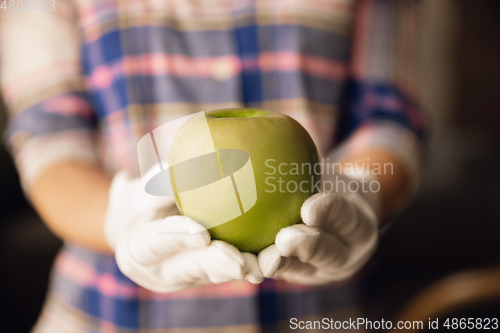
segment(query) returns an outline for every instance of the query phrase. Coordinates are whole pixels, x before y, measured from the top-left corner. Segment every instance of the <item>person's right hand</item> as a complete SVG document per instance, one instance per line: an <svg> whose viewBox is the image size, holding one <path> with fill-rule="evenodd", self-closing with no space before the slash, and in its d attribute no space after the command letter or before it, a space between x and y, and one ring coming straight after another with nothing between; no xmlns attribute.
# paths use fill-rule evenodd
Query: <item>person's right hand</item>
<svg viewBox="0 0 500 333"><path fill-rule="evenodd" d="M204 227L188 217L178 215L163 217L178 213L174 198L151 196L145 192L140 179L131 179L126 172L119 172L114 178L110 189L108 209L105 220L105 233L108 244L114 250L118 266L125 275L142 287L160 293L172 292L203 285L245 279L252 283L259 283L263 281L263 277L254 254L241 252L230 244L216 240L212 241L208 232Z"/></svg>

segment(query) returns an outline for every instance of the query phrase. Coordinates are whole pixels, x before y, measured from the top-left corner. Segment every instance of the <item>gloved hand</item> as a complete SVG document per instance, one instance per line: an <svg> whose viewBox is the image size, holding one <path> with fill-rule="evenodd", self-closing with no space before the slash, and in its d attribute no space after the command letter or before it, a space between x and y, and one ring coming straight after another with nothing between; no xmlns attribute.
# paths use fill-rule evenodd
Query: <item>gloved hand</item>
<svg viewBox="0 0 500 333"><path fill-rule="evenodd" d="M140 286L156 292L167 293L212 283L220 283L235 280L246 279L253 283L261 283L263 278L254 254L242 253L233 246L221 241L211 241L208 231L202 226L190 218L172 214L178 214L174 198L153 196L146 193L140 179L133 179L125 172L119 172L113 179L109 194L109 203L104 226L105 236L110 247L114 250L118 266L123 273Z"/></svg>
<svg viewBox="0 0 500 333"><path fill-rule="evenodd" d="M307 285L320 285L348 278L360 269L367 261L375 250L378 240L378 226L379 194L369 191L368 185L375 178L366 174L360 174L355 176L331 175L322 177L323 192L318 193L310 197L302 206L301 213L303 223L284 228L277 234L275 243L259 253L258 259L260 267L264 277L282 279L292 283ZM330 187L330 181L334 184L333 190L337 181L341 190L343 180L347 186L352 181L351 189L355 191L332 191L328 193L324 190ZM363 192L363 181L364 187L368 192ZM360 187L356 190L356 182ZM376 189L376 183L372 188Z"/></svg>

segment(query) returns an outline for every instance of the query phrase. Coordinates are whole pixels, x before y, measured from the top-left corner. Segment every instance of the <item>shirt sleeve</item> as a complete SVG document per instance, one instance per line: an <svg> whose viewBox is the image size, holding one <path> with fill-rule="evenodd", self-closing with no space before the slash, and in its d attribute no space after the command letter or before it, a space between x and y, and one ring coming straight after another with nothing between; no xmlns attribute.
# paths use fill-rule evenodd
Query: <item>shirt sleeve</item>
<svg viewBox="0 0 500 333"><path fill-rule="evenodd" d="M352 50L352 77L347 86L343 110L340 121L338 141L340 145L334 154L337 159L345 154L373 147L388 150L397 156L412 174L414 181L418 180L421 168L426 135L426 119L418 103L418 68L417 53L419 24L418 19L418 0L360 0L357 6L355 29Z"/></svg>
<svg viewBox="0 0 500 333"><path fill-rule="evenodd" d="M8 110L9 120L5 135L5 141L15 160L24 189L29 194L30 187L40 174L49 167L64 160L76 160L86 163L97 164L95 140L95 119L84 85L80 70L78 34L72 7L67 1L57 1L57 11L40 13L32 11L24 11L0 12L0 81L2 95Z"/></svg>

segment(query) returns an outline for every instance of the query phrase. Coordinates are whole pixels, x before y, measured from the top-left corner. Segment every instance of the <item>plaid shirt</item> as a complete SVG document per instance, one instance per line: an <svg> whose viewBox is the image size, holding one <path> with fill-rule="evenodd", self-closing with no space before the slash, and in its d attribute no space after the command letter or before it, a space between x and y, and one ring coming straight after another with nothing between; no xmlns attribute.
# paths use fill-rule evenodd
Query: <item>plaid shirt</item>
<svg viewBox="0 0 500 333"><path fill-rule="evenodd" d="M279 111L294 117L308 130L323 155L338 147L337 154L376 147L391 151L418 177L425 124L416 100L416 48L418 15L416 1L374 0L313 0L309 1L245 0L193 0L103 1L81 0L70 2L57 0L54 12L0 11L0 56L2 93L10 112L7 140L12 150L26 193L42 171L60 160L76 160L101 166L111 175L122 168L138 174L136 142L151 129L189 113L227 107L255 106ZM354 305L356 292L346 282L318 288L307 288L270 279L258 286L241 281L167 294L156 294L138 287L120 272L113 257L66 244L56 259L50 288L45 306L35 332L135 332L141 329L148 332L250 332L288 330L288 318L333 316Z"/></svg>

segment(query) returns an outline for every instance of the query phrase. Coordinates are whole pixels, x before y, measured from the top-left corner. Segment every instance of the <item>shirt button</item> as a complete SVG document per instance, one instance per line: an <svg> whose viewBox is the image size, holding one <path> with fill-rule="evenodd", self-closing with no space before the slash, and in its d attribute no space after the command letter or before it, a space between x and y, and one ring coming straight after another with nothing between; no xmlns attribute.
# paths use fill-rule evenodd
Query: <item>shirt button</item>
<svg viewBox="0 0 500 333"><path fill-rule="evenodd" d="M216 59L218 60L214 60L211 66L211 75L214 79L222 81L222 80L226 80L230 78L234 75L234 67L235 67L233 63L230 59Z"/></svg>

